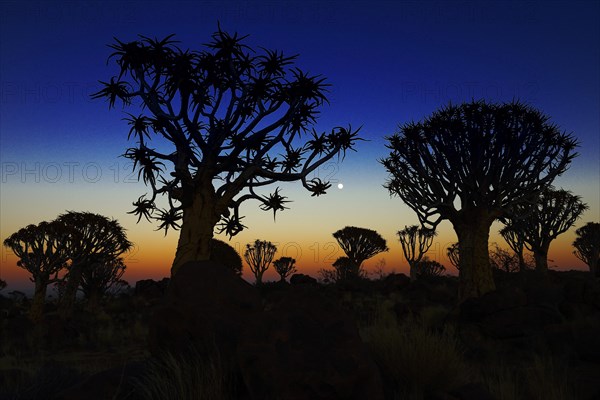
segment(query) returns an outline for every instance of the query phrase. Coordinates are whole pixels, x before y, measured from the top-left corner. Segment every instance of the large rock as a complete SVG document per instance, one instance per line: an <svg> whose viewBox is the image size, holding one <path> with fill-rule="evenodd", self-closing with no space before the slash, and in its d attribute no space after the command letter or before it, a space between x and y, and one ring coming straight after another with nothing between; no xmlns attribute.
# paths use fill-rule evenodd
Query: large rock
<svg viewBox="0 0 600 400"><path fill-rule="evenodd" d="M314 286L318 285L318 283L316 279L308 275L297 273L291 276L290 280L290 284L295 285L314 285Z"/></svg>
<svg viewBox="0 0 600 400"><path fill-rule="evenodd" d="M382 382L377 368L361 340L353 318L333 300L324 297L315 290L301 287L292 287L278 303L273 305L272 309L250 323L246 328L238 346L238 359L244 381L252 399L274 398L290 400L301 399L383 399Z"/></svg>
<svg viewBox="0 0 600 400"><path fill-rule="evenodd" d="M490 292L478 298L471 298L462 303L460 308L461 320L468 322L477 322L487 316L495 313L528 305L527 298L525 293L520 288L510 287L504 287L492 292Z"/></svg>
<svg viewBox="0 0 600 400"><path fill-rule="evenodd" d="M201 351L214 343L222 353L233 353L240 336L242 329L261 309L261 301L257 289L238 276L231 270L211 261L200 261L185 263L171 280L163 305L157 309L150 325L150 349L155 355L167 350L175 352L187 352L192 345Z"/></svg>

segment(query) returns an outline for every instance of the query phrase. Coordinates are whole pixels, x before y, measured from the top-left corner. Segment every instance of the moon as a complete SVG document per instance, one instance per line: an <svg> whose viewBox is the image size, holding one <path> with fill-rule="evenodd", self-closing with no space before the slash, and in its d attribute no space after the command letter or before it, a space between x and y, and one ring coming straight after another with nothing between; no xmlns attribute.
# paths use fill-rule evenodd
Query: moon
<svg viewBox="0 0 600 400"><path fill-rule="evenodd" d="M344 185L342 183L338 183L337 187L339 188L337 189L341 189L339 190L343 189Z"/></svg>

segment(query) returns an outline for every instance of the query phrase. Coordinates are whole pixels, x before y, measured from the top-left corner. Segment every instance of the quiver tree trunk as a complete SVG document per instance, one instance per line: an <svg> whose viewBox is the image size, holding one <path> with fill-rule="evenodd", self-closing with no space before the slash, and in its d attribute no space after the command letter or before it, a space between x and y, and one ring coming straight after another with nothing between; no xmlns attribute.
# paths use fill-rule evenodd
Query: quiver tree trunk
<svg viewBox="0 0 600 400"><path fill-rule="evenodd" d="M459 241L460 250L459 269L459 291L458 296L460 302L472 297L479 297L491 291L495 290L495 286L489 260L489 252L488 248L489 232L493 218L480 212L473 212L469 213L465 212L463 216L463 220L457 223L453 222Z"/></svg>
<svg viewBox="0 0 600 400"><path fill-rule="evenodd" d="M549 245L545 244L541 246L533 249L533 253L535 262L535 269L538 273L542 274L546 274L548 270L548 257Z"/></svg>
<svg viewBox="0 0 600 400"><path fill-rule="evenodd" d="M31 306L29 313L30 319L35 322L40 321L43 315L45 304L47 288L47 282L41 278L35 278L35 286L34 293Z"/></svg>
<svg viewBox="0 0 600 400"><path fill-rule="evenodd" d="M411 282L415 282L417 278L417 263L415 262L409 262L409 268L410 280Z"/></svg>
<svg viewBox="0 0 600 400"><path fill-rule="evenodd" d="M74 308L78 289L81 283L82 275L82 271L83 265L79 263L73 263L69 269L68 278L66 282L65 290L61 299L60 304L59 310L61 315L63 319L68 318L72 315Z"/></svg>
<svg viewBox="0 0 600 400"><path fill-rule="evenodd" d="M214 231L214 227L218 223L220 216L215 210L216 199L213 187L197 191L192 203L183 210L182 225L175 257L171 271L171 275L174 276L179 268L186 263L190 261L201 261L210 259L210 246Z"/></svg>

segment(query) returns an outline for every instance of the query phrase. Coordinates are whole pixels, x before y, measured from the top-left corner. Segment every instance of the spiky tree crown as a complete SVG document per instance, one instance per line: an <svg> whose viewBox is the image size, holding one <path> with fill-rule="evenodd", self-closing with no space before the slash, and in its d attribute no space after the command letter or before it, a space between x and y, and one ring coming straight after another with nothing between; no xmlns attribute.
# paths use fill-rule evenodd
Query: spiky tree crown
<svg viewBox="0 0 600 400"><path fill-rule="evenodd" d="M244 229L238 207L244 200L259 200L261 209L275 213L286 208L287 201L278 188L268 195L259 194L256 189L281 181L299 181L315 196L324 194L331 184L308 176L327 160L353 149L359 131L336 126L330 133L318 133L309 127L317 120L320 106L327 102L326 94L328 85L322 76L309 74L293 67L296 56L286 56L281 52L263 49L258 54L244 43L246 36L231 35L219 29L201 51L181 50L171 35L161 40L140 36L139 40L125 42L115 39L109 60L114 59L119 68L119 74L104 82L93 98L106 98L111 109L119 99L124 107L133 105L133 99L140 100L147 114L128 114L129 137L137 140L137 145L128 149L124 156L132 160L139 176L152 190L150 196L142 195L134 204L136 216L159 221L159 229L179 228L183 210L191 204L200 185L216 185L216 212L221 218L217 231L233 236ZM156 136L162 136L172 145L173 151L167 154L150 145ZM155 203L159 195L166 195L169 207L161 208ZM302 134L311 135L305 143L297 143Z"/></svg>

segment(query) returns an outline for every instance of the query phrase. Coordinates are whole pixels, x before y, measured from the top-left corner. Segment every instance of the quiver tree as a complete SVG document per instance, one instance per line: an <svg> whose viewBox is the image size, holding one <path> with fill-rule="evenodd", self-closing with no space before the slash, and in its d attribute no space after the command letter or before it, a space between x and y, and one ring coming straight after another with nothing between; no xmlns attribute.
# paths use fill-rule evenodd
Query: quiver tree
<svg viewBox="0 0 600 400"><path fill-rule="evenodd" d="M99 256L94 260L90 260L91 264L85 266L82 270L80 286L83 293L88 302L88 306L94 310L99 304L102 298L114 287L121 284L123 275L126 269L123 259L111 257L106 258Z"/></svg>
<svg viewBox="0 0 600 400"><path fill-rule="evenodd" d="M334 261L332 265L335 272L332 277L335 282L342 282L361 275L360 268L357 272L356 267L356 263L352 261L349 257L339 257Z"/></svg>
<svg viewBox="0 0 600 400"><path fill-rule="evenodd" d="M259 189L280 182L299 181L314 197L324 194L331 184L309 176L322 164L354 147L358 130L336 127L329 133L318 133L310 127L317 120L319 107L328 101L325 94L328 86L323 77L310 75L293 66L296 56L286 56L281 52L263 49L259 54L244 43L245 36L231 35L219 29L201 51L181 50L171 36L160 40L143 37L129 43L118 40L110 46L114 51L109 58L115 60L120 70L92 98L107 98L111 109L119 99L126 106L132 106L135 100L141 103L143 114L129 114L129 136L137 140L137 144L126 151L125 156L132 160L140 178L151 188L150 196L142 195L134 204L133 212L138 218L155 219L166 233L169 228L181 229L172 274L187 261L209 259L210 243L215 228L231 237L245 228L238 208L245 200L258 200L261 210L276 212L285 209L286 198L276 188L271 194L261 194ZM173 149L164 153L152 146L152 139L160 135ZM166 196L165 206L157 205L157 197Z"/></svg>
<svg viewBox="0 0 600 400"><path fill-rule="evenodd" d="M274 267L275 271L280 275L280 281L285 282L286 278L297 271L295 266L296 260L290 257L281 257L273 262Z"/></svg>
<svg viewBox="0 0 600 400"><path fill-rule="evenodd" d="M581 227L576 230L576 238L573 243L575 249L574 254L575 256L588 265L592 277L598 277L600 274L600 223L588 222L587 224Z"/></svg>
<svg viewBox="0 0 600 400"><path fill-rule="evenodd" d="M66 226L68 234L64 238L68 255L71 260L66 278L66 283L60 305L63 318L71 315L77 292L81 284L83 274L90 273L86 269L93 268L94 264L99 261L109 263L116 262L121 255L131 249L132 243L127 240L125 230L116 220L105 217L101 215L88 212L76 212L70 211L59 216L56 220Z"/></svg>
<svg viewBox="0 0 600 400"><path fill-rule="evenodd" d="M499 232L509 246L514 252L518 259L519 271L523 271L527 268L524 257L524 248L525 246L524 235L508 226L504 226Z"/></svg>
<svg viewBox="0 0 600 400"><path fill-rule="evenodd" d="M1 279L0 280L0 291L6 288L7 284L6 281L5 281Z"/></svg>
<svg viewBox="0 0 600 400"><path fill-rule="evenodd" d="M521 267L520 260L517 254L512 254L512 253L501 248L496 244L490 252L490 263L491 267L496 269L508 273L519 271L523 271L525 267Z"/></svg>
<svg viewBox="0 0 600 400"><path fill-rule="evenodd" d="M4 246L10 248L19 259L17 265L32 274L30 280L35 284L33 300L30 311L30 317L37 322L43 314L46 293L48 285L59 280L58 274L66 266L69 256L66 250L65 235L65 225L59 222L42 222L37 225L29 225L14 233L4 240Z"/></svg>
<svg viewBox="0 0 600 400"><path fill-rule="evenodd" d="M237 251L233 247L226 243L220 240L212 238L211 245L210 260L221 264L234 272L236 275L241 276L243 267L242 260L240 256Z"/></svg>
<svg viewBox="0 0 600 400"><path fill-rule="evenodd" d="M422 258L432 245L434 236L436 235L436 232L429 229L420 228L417 225L405 226L406 228L397 232L402 247L403 253L409 264L410 272L410 278L413 283L416 280L418 273L417 269Z"/></svg>
<svg viewBox="0 0 600 400"><path fill-rule="evenodd" d="M460 247L459 286L459 301L480 296L495 289L489 262L488 243L490 226L494 220L504 215L516 205L527 201L551 184L556 177L564 172L575 155L576 140L549 122L549 118L533 108L517 102L501 104L495 104L480 101L444 107L421 122L410 122L399 127L399 132L386 138L391 151L388 157L381 161L390 175L385 185L389 192L400 197L417 215L422 226L433 229L445 218L451 222L457 234Z"/></svg>
<svg viewBox="0 0 600 400"><path fill-rule="evenodd" d="M447 249L447 256L452 266L458 270L460 269L460 258L459 243L458 242L451 244Z"/></svg>
<svg viewBox="0 0 600 400"><path fill-rule="evenodd" d="M348 277L356 277L360 276L360 269L363 262L368 259L382 252L388 251L386 240L379 235L376 231L364 228L350 226L344 228L333 233L333 236L337 241L341 248L347 256L351 264L349 267Z"/></svg>
<svg viewBox="0 0 600 400"><path fill-rule="evenodd" d="M254 244L247 244L244 254L244 258L248 264L251 271L254 275L256 280L256 285L259 286L262 284L262 278L264 273L269 267L278 248L272 243L268 241L255 240Z"/></svg>
<svg viewBox="0 0 600 400"><path fill-rule="evenodd" d="M432 260L426 256L417 262L416 270L418 274L418 277L423 277L428 278L433 277L442 276L446 269L443 265L436 261Z"/></svg>
<svg viewBox="0 0 600 400"><path fill-rule="evenodd" d="M582 202L580 197L562 189L556 190L550 187L541 192L539 196L533 204L516 207L512 215L503 219L506 225L505 229L515 236L519 236L525 247L533 253L536 272L545 273L548 269L547 256L551 242L557 237L571 228L580 215L588 208L586 204Z"/></svg>

